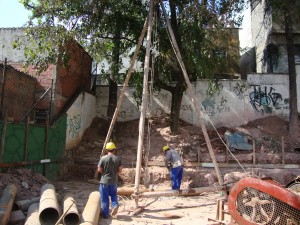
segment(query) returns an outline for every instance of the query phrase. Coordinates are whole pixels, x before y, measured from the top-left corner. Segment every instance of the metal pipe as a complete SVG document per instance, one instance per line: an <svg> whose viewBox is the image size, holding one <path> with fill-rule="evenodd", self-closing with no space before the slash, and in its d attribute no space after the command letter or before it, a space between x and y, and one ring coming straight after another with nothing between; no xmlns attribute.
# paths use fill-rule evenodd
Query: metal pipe
<svg viewBox="0 0 300 225"><path fill-rule="evenodd" d="M52 184L45 184L41 189L41 195L39 209L39 219L41 224L44 225L51 225L55 224L58 219L60 214L59 207L56 195L55 188Z"/></svg>
<svg viewBox="0 0 300 225"><path fill-rule="evenodd" d="M17 192L17 188L16 185L12 184L8 184L4 189L2 195L0 199L0 224L2 225L6 225L8 222L10 214L12 210L14 200Z"/></svg>
<svg viewBox="0 0 300 225"><path fill-rule="evenodd" d="M34 203L32 204L31 204L28 210L27 215L26 221L24 225L41 225L39 218L39 203Z"/></svg>
<svg viewBox="0 0 300 225"><path fill-rule="evenodd" d="M161 197L159 196L194 196L200 194L204 192L212 192L224 190L225 188L221 186L216 186L214 187L203 187L187 189L179 190L173 190L157 192L145 192L140 194L139 197L140 198Z"/></svg>
<svg viewBox="0 0 300 225"><path fill-rule="evenodd" d="M69 195L66 195L64 199L63 206L63 214L65 214L63 218L63 224L68 225L78 225L80 221L80 218L77 207L76 208L76 203L73 197Z"/></svg>
<svg viewBox="0 0 300 225"><path fill-rule="evenodd" d="M97 225L98 223L99 218L100 214L100 193L97 191L93 192L89 195L89 198L85 207L82 213L81 217L81 221L80 225Z"/></svg>

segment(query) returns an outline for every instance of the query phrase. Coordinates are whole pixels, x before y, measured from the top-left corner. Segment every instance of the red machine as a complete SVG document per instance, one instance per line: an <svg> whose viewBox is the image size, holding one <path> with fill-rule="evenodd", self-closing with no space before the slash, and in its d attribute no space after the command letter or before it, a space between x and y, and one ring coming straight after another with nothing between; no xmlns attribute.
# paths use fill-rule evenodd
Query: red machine
<svg viewBox="0 0 300 225"><path fill-rule="evenodd" d="M270 179L243 178L232 187L228 199L228 206L229 212L236 224L243 225L300 225L300 193L298 193L292 189L291 190Z"/></svg>

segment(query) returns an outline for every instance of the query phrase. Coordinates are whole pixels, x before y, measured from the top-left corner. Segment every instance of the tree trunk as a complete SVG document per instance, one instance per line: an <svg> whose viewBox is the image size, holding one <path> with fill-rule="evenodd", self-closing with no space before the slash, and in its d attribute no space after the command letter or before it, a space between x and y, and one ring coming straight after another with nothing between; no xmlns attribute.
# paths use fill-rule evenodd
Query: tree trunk
<svg viewBox="0 0 300 225"><path fill-rule="evenodd" d="M182 88L180 87L176 87L172 93L171 108L171 122L170 126L172 134L177 134L178 132L179 124L179 120L181 105L183 94Z"/></svg>
<svg viewBox="0 0 300 225"><path fill-rule="evenodd" d="M107 112L108 122L108 124L110 124L116 108L118 96L117 94L118 90L117 81L116 82L118 75L119 77L119 69L120 49L120 29L118 25L118 21L116 21L115 34L113 41L114 47L113 46L112 57L112 63L110 76L109 83L109 100ZM114 136L114 130L112 133L112 139Z"/></svg>
<svg viewBox="0 0 300 225"><path fill-rule="evenodd" d="M178 72L176 67L173 73L175 74L174 78L176 79L176 85L174 89L172 87L171 95L172 93L171 112L171 121L170 125L171 131L174 134L178 133L179 123L179 118L182 100L184 90L186 89L185 82L182 72L180 68L179 63L177 63L178 65ZM175 8L175 2L172 0L169 1L170 5L171 19L171 24L174 34L176 40L179 48L182 53L182 48L181 39L178 28L177 17Z"/></svg>
<svg viewBox="0 0 300 225"><path fill-rule="evenodd" d="M291 18L290 10L287 10L285 16L285 30L287 46L288 63L289 79L289 103L290 107L289 122L289 134L293 137L297 137L299 134L298 120L297 101L297 94L296 79L295 58L294 38L293 37L292 16Z"/></svg>

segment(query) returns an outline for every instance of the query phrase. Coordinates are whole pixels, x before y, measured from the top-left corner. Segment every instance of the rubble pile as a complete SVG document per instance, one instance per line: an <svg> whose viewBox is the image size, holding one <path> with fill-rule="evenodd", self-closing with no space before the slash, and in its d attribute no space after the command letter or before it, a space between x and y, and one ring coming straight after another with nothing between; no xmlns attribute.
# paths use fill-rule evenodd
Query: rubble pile
<svg viewBox="0 0 300 225"><path fill-rule="evenodd" d="M35 197L39 197L41 188L44 184L49 183L49 181L45 177L40 174L36 173L32 170L23 168L18 168L20 169L12 169L8 171L0 173L0 193L2 193L4 188L10 183L12 183L16 185L17 189L17 194L15 200L16 201L24 200L29 199Z"/></svg>

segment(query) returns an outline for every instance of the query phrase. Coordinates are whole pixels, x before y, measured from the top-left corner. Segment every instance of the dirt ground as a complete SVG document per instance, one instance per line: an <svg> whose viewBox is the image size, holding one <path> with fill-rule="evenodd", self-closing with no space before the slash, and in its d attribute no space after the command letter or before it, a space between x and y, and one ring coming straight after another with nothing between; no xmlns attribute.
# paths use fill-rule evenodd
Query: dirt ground
<svg viewBox="0 0 300 225"><path fill-rule="evenodd" d="M55 185L59 203L62 205L62 199L67 194L73 194L79 213L83 211L90 193L98 190L98 184L87 182L93 177L105 137L104 127L108 125L98 118L86 132L81 143L71 152L72 158L76 163L76 158L94 160L92 164L88 165L74 164L71 175L57 181L49 181L44 177L24 168L12 169L6 173L0 173L0 193L8 183L15 183L18 189L16 201L39 196L42 185L49 182ZM248 138L250 143L255 142L256 150L257 164L267 164L280 165L282 161L282 147L284 146L286 164L300 164L300 139L291 139L287 133L288 123L278 116L272 116L250 122L242 126L233 128L225 127L207 131L218 163L237 163L236 158L241 165L253 164L253 152L236 150L227 155L226 147L222 141L225 131L233 132L238 131L244 133ZM103 225L112 224L116 225L129 224L167 224L186 225L187 222L191 224L208 224L208 218L216 218L216 200L223 198L220 192L213 192L191 197L165 197L141 199L138 205L147 207L136 216L129 216L134 208L134 201L128 197L119 197L121 207L117 218L109 219L100 219L99 224ZM171 135L168 116L149 120L150 132L145 134L145 144L149 136L148 150L144 150L144 157L153 162L163 162L164 158L161 152L161 146L168 144L180 152L185 162L211 162L206 143L200 128L180 121L179 134ZM136 148L138 140L138 120L124 123L118 123L112 137L118 148L118 154L121 158L125 168L121 174L119 186L126 187L132 187L134 182L136 155ZM221 168L220 170L225 182L229 187L243 177L250 176L261 178L266 176L271 177L284 186L300 175L300 169L269 169L245 167L236 167L234 168ZM214 168L192 167L185 167L181 189L212 186L218 183L217 177ZM151 184L154 189L170 190L170 178L166 167L150 166L143 169L141 184L147 186ZM227 222L230 216L225 216Z"/></svg>

